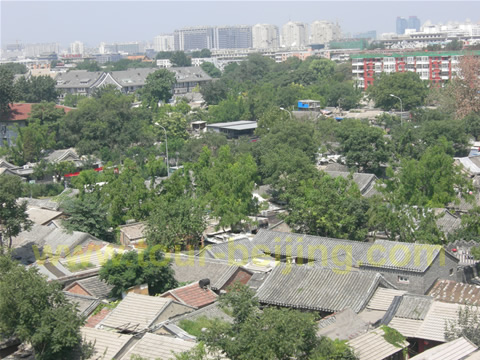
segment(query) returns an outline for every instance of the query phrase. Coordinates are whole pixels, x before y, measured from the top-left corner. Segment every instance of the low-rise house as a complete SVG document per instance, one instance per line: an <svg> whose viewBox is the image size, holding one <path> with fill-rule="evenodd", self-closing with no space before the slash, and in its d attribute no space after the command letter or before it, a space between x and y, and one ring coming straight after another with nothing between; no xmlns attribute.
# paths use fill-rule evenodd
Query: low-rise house
<svg viewBox="0 0 480 360"><path fill-rule="evenodd" d="M160 295L160 297L164 298L168 298L196 308L200 308L204 307L213 303L217 300L218 295L210 289L207 285L200 282L195 282L195 283L183 286L178 288L172 289Z"/></svg>
<svg viewBox="0 0 480 360"><path fill-rule="evenodd" d="M104 281L100 280L99 276L93 276L75 281L64 288L64 291L69 293L82 295L94 297L100 299L107 299L110 297L110 293L114 286L108 284Z"/></svg>
<svg viewBox="0 0 480 360"><path fill-rule="evenodd" d="M17 132L16 127L22 127L26 126L28 117L29 118L32 108L33 103L15 103L9 105L9 111L5 113L0 114L0 146L1 148L5 142L9 146L13 145L13 141L17 138ZM60 105L54 106L59 109L63 109L67 113L72 110L72 108Z"/></svg>
<svg viewBox="0 0 480 360"><path fill-rule="evenodd" d="M175 359L175 355L192 349L197 344L192 341L188 341L168 336L158 335L147 333L128 350L124 356L117 358L120 360L129 360L136 357L147 360L151 360L162 359L162 360Z"/></svg>
<svg viewBox="0 0 480 360"><path fill-rule="evenodd" d="M431 290L427 293L432 297L437 300L443 302L469 305L480 306L480 285L462 283L451 280L438 280Z"/></svg>
<svg viewBox="0 0 480 360"><path fill-rule="evenodd" d="M418 294L425 294L439 278L457 280L457 267L459 260L452 254L440 246L423 244L404 243L394 241L378 240L373 243L362 242L290 233L284 233L261 229L250 243L236 244L239 248L250 255L254 254L265 253L279 260L301 264L312 264L319 267L341 270L348 270L355 269L380 273L389 282L397 288Z"/></svg>
<svg viewBox="0 0 480 360"><path fill-rule="evenodd" d="M447 360L457 360L468 359L470 354L474 353L478 348L477 346L463 336L458 339L442 344L430 349L410 358L410 360L432 360L436 359Z"/></svg>
<svg viewBox="0 0 480 360"><path fill-rule="evenodd" d="M56 88L60 93L60 98L63 98L66 94L70 94L90 96L102 83L106 76L106 73L101 71L94 72L90 72L86 70L73 70L63 73L59 73L56 78Z"/></svg>
<svg viewBox="0 0 480 360"><path fill-rule="evenodd" d="M362 173L351 173L347 171L337 171L325 170L324 172L333 178L340 177L347 179L351 176L353 181L357 184L361 194L365 197L370 197L379 193L375 188L375 184L378 179L374 174Z"/></svg>
<svg viewBox="0 0 480 360"><path fill-rule="evenodd" d="M83 162L80 158L76 152L74 148L70 148L66 149L63 149L55 150L50 153L46 156L43 159L49 163L58 163L68 161L74 163L77 168L83 166Z"/></svg>
<svg viewBox="0 0 480 360"><path fill-rule="evenodd" d="M457 216L452 213L448 210L443 208L438 208L434 210L436 216L440 216L436 221L437 226L446 236L452 233L456 230L460 228L461 224L461 219Z"/></svg>
<svg viewBox="0 0 480 360"><path fill-rule="evenodd" d="M362 319L359 315L349 308L346 309L328 316L319 321L318 326L317 336L326 336L333 340L337 339L342 340L348 340L353 339L370 330L370 324Z"/></svg>
<svg viewBox="0 0 480 360"><path fill-rule="evenodd" d="M136 341L132 335L120 334L88 327L82 327L81 332L82 338L84 338L86 342L90 342L94 344L93 353L89 360L93 360L97 359L108 360L120 359L132 346Z"/></svg>
<svg viewBox="0 0 480 360"><path fill-rule="evenodd" d="M184 94L193 92L194 89L198 89L207 83L212 81L212 78L200 67L172 67L167 69L174 73L176 78L176 82L173 91L174 95Z"/></svg>
<svg viewBox="0 0 480 360"><path fill-rule="evenodd" d="M136 244L145 240L146 232L145 234L146 228L146 224L142 222L138 222L136 223L132 223L120 226L120 243L125 246L132 245Z"/></svg>
<svg viewBox="0 0 480 360"><path fill-rule="evenodd" d="M100 303L100 300L96 297L78 294L68 293L70 292L63 292L67 300L77 305L78 313L81 316L87 318L93 313Z"/></svg>
<svg viewBox="0 0 480 360"><path fill-rule="evenodd" d="M35 224L40 225L44 225L48 226L51 222L59 218L63 215L63 212L40 208L34 207L29 207L26 212L28 215L30 220Z"/></svg>
<svg viewBox="0 0 480 360"><path fill-rule="evenodd" d="M207 124L207 130L210 131L224 134L229 138L237 138L241 136L253 136L256 128L257 128L257 122L253 121L241 120L242 121L237 121L218 123Z"/></svg>
<svg viewBox="0 0 480 360"><path fill-rule="evenodd" d="M103 319L98 326L98 328L112 330L121 333L138 333L146 331L158 324L162 323L170 318L195 310L195 308L173 300L159 297L135 294L136 293L128 293L124 299L118 304L116 308Z"/></svg>
<svg viewBox="0 0 480 360"><path fill-rule="evenodd" d="M410 344L406 341L392 343L387 337L385 328L377 328L357 337L354 339L347 342L347 343L353 350L359 360L401 360L405 359L403 352Z"/></svg>
<svg viewBox="0 0 480 360"><path fill-rule="evenodd" d="M212 259L200 256L196 257L176 254L170 265L174 271L174 277L179 283L196 282L206 279L210 281L209 285L212 290L218 292L226 290L232 283L239 282L245 285L249 281L253 274L253 272L241 266L235 265L228 261Z"/></svg>
<svg viewBox="0 0 480 360"><path fill-rule="evenodd" d="M377 273L348 271L343 272L309 266L299 266L292 264L278 264L257 291L257 297L260 303L270 305L293 308L303 310L318 311L329 314L351 308L356 314L365 308L374 294L377 288L381 287L394 288L383 276Z"/></svg>

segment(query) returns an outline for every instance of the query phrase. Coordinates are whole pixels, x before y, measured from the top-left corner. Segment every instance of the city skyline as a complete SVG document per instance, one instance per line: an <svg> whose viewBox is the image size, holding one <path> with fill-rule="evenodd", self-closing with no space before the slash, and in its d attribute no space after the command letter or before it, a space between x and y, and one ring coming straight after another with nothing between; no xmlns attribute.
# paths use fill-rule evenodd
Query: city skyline
<svg viewBox="0 0 480 360"><path fill-rule="evenodd" d="M252 26L258 23L275 25L280 28L289 21L298 21L310 24L317 20L338 21L343 33L356 33L376 30L378 34L395 31L396 16L405 17L416 15L423 25L428 19L434 23L453 21L464 21L469 17L472 22L477 23L479 19L470 16L479 13L480 5L475 2L436 2L433 9L431 1L419 2L399 2L395 1L377 2L352 1L346 2L322 2L318 1L306 2L248 2L220 1L215 2L197 1L181 1L177 2L163 1L138 2L106 1L101 2L81 1L2 1L0 5L1 17L1 45L18 42L23 44L30 43L57 42L63 47L68 47L71 42L80 41L87 46L98 46L100 42L120 42L143 41L152 42L154 37L163 33L173 33L175 29L192 26L248 25ZM18 16L13 15L22 13L22 22L29 26L18 26ZM345 7L350 10L345 14ZM48 26L44 26L47 18Z"/></svg>

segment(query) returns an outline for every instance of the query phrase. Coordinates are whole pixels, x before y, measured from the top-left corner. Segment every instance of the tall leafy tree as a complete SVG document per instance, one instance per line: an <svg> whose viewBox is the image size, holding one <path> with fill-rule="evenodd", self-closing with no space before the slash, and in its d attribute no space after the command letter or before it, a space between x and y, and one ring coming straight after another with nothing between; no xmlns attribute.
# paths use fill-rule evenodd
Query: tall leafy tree
<svg viewBox="0 0 480 360"><path fill-rule="evenodd" d="M61 285L56 282L48 282L38 271L35 267L27 268L13 261L6 255L0 255L0 333L4 336L14 336L25 342L30 343L34 350L35 359L48 360L73 358L80 348L80 353L87 359L91 354L92 347L82 346L82 339L79 328L85 323L78 313L77 306L66 299L61 289Z"/></svg>
<svg viewBox="0 0 480 360"><path fill-rule="evenodd" d="M146 101L150 103L153 101L157 102L162 101L166 103L172 96L173 86L176 81L175 74L168 70L164 69L160 69L152 73L147 76L145 85L143 89L141 89L141 95Z"/></svg>
<svg viewBox="0 0 480 360"><path fill-rule="evenodd" d="M16 82L15 86L18 100L33 103L37 103L42 101L51 102L56 102L58 95L57 91L55 87L56 83L54 79L49 76L31 76L28 80L22 77Z"/></svg>
<svg viewBox="0 0 480 360"><path fill-rule="evenodd" d="M385 110L389 110L393 108L400 109L401 105L398 99L390 95L392 94L402 99L403 110L410 110L423 104L428 94L427 85L420 79L419 75L413 72L408 71L406 72L397 72L389 74L385 73L375 80L374 84L368 87L367 92L370 98L375 101L376 106L380 107Z"/></svg>
<svg viewBox="0 0 480 360"><path fill-rule="evenodd" d="M288 214L285 220L296 232L312 235L355 240L364 240L368 231L368 218L366 214L369 207L368 201L362 197L358 188L352 179L345 179L341 177L333 178L325 174L321 174L295 184L288 188L284 196L288 201Z"/></svg>
<svg viewBox="0 0 480 360"><path fill-rule="evenodd" d="M0 114L8 112L9 108L9 104L15 100L16 96L14 84L14 74L8 69L0 67Z"/></svg>
<svg viewBox="0 0 480 360"><path fill-rule="evenodd" d="M26 202L18 203L17 200L22 194L22 183L20 178L16 176L6 175L1 175L0 178L0 253L3 253L5 247L10 249L12 245L12 238L18 235L22 231L30 229L33 224L26 212Z"/></svg>
<svg viewBox="0 0 480 360"><path fill-rule="evenodd" d="M148 284L150 295L160 294L177 286L173 270L169 265L169 260L165 259L164 253L159 250L158 247L149 247L142 252L130 251L115 255L104 264L100 270L99 274L101 279L114 286L110 294L116 298L121 298L122 292L135 285Z"/></svg>

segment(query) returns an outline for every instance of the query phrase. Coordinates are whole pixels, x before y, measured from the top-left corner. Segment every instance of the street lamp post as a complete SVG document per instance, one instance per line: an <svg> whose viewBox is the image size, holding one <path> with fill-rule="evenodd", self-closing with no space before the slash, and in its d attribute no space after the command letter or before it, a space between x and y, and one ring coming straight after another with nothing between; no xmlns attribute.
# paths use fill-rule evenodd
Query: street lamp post
<svg viewBox="0 0 480 360"><path fill-rule="evenodd" d="M280 110L285 111L289 114L291 122L293 120L292 117L292 113L284 108L282 107L280 107Z"/></svg>
<svg viewBox="0 0 480 360"><path fill-rule="evenodd" d="M393 95L395 94L390 94L390 96L395 98L399 100L400 101L401 111L401 125L403 125L403 103L401 98L397 96Z"/></svg>
<svg viewBox="0 0 480 360"><path fill-rule="evenodd" d="M168 149L168 141L166 129L157 122L155 122L155 125L158 126L163 129L165 133L166 147L166 152L167 170L167 177L171 176L170 175L169 166Z"/></svg>

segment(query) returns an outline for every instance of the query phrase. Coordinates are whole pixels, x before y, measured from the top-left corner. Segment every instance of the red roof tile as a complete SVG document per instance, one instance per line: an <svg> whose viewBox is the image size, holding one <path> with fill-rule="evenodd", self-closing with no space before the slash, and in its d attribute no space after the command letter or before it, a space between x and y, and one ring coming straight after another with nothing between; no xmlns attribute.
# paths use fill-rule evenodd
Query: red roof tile
<svg viewBox="0 0 480 360"><path fill-rule="evenodd" d="M171 290L163 294L162 297L168 297L173 296L178 300L188 305L193 306L199 308L206 306L216 301L217 296L212 290L208 288L204 289L200 287L198 282L191 284L186 286Z"/></svg>
<svg viewBox="0 0 480 360"><path fill-rule="evenodd" d="M31 112L32 107L33 103L16 103L10 105L10 110L8 113L1 116L1 120L6 121L19 121L26 120L29 116ZM70 112L73 108L60 105L55 105L56 108L60 109L64 109L65 113Z"/></svg>
<svg viewBox="0 0 480 360"><path fill-rule="evenodd" d="M89 327L93 328L105 318L111 311L111 309L106 308L102 308L97 314L92 316L89 318L88 319L85 325L85 327Z"/></svg>

